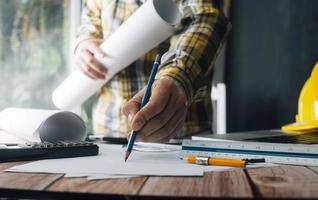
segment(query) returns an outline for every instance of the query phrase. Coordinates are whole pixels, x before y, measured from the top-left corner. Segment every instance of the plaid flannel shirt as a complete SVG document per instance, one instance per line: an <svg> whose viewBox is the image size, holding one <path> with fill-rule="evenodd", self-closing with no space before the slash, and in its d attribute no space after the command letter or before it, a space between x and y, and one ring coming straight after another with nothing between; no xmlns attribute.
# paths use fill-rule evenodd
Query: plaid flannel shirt
<svg viewBox="0 0 318 200"><path fill-rule="evenodd" d="M153 62L157 53L162 52L168 52L168 57L165 62L161 65L156 77L157 79L166 78L173 79L177 84L183 88L186 94L188 103L188 108L186 122L183 128L177 133L177 138L182 138L188 135L192 135L196 133L212 129L212 104L210 95L212 79L212 67L219 50L231 26L220 8L221 0L175 0L180 8L182 19L178 28L178 32L116 75L106 84L101 89L97 99L94 104L92 113L93 127L95 134L104 134L113 137L126 137L131 130L130 123L126 116L124 116L122 110L124 104L146 85L151 68ZM84 4L80 26L77 40L77 44L84 40L91 38L101 38L105 40L111 34L132 14L142 5L143 1L139 0L86 0Z"/></svg>

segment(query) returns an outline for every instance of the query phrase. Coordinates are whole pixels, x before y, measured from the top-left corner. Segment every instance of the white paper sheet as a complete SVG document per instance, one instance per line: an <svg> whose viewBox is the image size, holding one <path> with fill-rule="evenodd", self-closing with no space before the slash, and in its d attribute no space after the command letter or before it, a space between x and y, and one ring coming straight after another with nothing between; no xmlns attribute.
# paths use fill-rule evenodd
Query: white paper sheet
<svg viewBox="0 0 318 200"><path fill-rule="evenodd" d="M39 136L35 134L37 129L43 121L52 115L60 111L57 110L47 110L35 109L13 108L7 108L0 112L0 129L13 137L17 137L19 140L30 141L40 141ZM3 143L4 141L0 141Z"/></svg>
<svg viewBox="0 0 318 200"><path fill-rule="evenodd" d="M142 152L134 151L126 163L124 161L125 148L119 145L100 144L100 154L96 156L83 157L77 158L57 159L37 161L26 164L13 167L5 171L22 172L45 173L81 174L87 174L87 176L96 177L101 177L100 174L109 175L137 175L168 176L202 176L204 172L204 167L197 165L188 164L179 159L179 151L165 152Z"/></svg>
<svg viewBox="0 0 318 200"><path fill-rule="evenodd" d="M118 175L102 174L104 173L100 174L93 174L92 176L88 176L88 174L83 174L69 173L64 175L65 178L79 178L88 177L86 178L91 180L96 179L111 179L128 178L135 177L139 177L141 176L131 175Z"/></svg>
<svg viewBox="0 0 318 200"><path fill-rule="evenodd" d="M28 108L8 108L0 112L0 143L10 143L23 144L27 142L40 142L42 137L43 141L48 141L61 138L77 138L77 140L84 139L86 130L84 123L78 116L73 113L56 110L26 109Z"/></svg>
<svg viewBox="0 0 318 200"><path fill-rule="evenodd" d="M179 145L173 145L157 143L152 143L136 142L134 145L133 149L136 151L147 152L164 152L179 151L181 150L181 146Z"/></svg>
<svg viewBox="0 0 318 200"><path fill-rule="evenodd" d="M8 132L1 130L0 131L0 147L5 147L7 146L2 144L25 144L26 142L26 140L24 138L18 137L16 135L8 133Z"/></svg>
<svg viewBox="0 0 318 200"><path fill-rule="evenodd" d="M135 150L133 151L150 152L164 152L179 151L181 150L181 146L179 145L173 145L157 143L152 143L136 142L133 149ZM111 179L130 178L133 177L139 177L141 176L129 175L120 175L100 174L95 174L91 175L87 174L71 173L67 173L69 174L65 174L64 177L68 178L87 177L88 181L89 180Z"/></svg>
<svg viewBox="0 0 318 200"><path fill-rule="evenodd" d="M128 178L139 177L141 176L131 175L117 175L101 174L93 174L92 176L88 176L88 174L65 174L64 177L67 178L87 178L87 180L93 180L110 179L119 179Z"/></svg>
<svg viewBox="0 0 318 200"><path fill-rule="evenodd" d="M127 176L119 175L101 175L97 176L91 176L87 177L87 180L95 180L110 179L120 179L127 178L142 177L140 176L129 176L125 175Z"/></svg>
<svg viewBox="0 0 318 200"><path fill-rule="evenodd" d="M149 0L143 5L108 38L102 43L101 48L107 56L106 58L101 58L95 55L97 59L108 69L106 80L100 80L96 81L91 79L79 70L74 71L53 93L52 98L54 105L58 108L65 110L71 110L78 106L96 92L117 73L126 67L131 63L165 40L174 33L175 29L174 26L180 22L180 15L177 7L173 0Z"/></svg>

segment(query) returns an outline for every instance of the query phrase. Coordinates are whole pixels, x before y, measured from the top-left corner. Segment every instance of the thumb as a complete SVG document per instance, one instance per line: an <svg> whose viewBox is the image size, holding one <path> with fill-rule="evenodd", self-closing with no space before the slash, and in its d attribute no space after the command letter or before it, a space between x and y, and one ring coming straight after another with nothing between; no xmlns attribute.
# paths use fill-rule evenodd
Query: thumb
<svg viewBox="0 0 318 200"><path fill-rule="evenodd" d="M123 113L127 116L130 121L132 121L135 115L139 110L141 101L145 90L144 89L140 91L137 94L125 104L123 108Z"/></svg>

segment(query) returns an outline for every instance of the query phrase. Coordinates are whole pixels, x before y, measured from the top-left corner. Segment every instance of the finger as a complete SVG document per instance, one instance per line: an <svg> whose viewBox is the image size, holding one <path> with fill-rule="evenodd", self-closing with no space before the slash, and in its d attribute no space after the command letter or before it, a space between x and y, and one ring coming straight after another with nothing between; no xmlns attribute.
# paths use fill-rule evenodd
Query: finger
<svg viewBox="0 0 318 200"><path fill-rule="evenodd" d="M130 121L134 118L134 116L139 110L141 101L145 91L145 87L144 89L140 91L131 99L125 104L123 108L123 112L127 117L131 118Z"/></svg>
<svg viewBox="0 0 318 200"><path fill-rule="evenodd" d="M100 63L94 56L90 51L86 50L84 50L83 55L84 53L83 57L86 63L87 63L99 72L105 75L107 72L107 68L103 66L104 65Z"/></svg>
<svg viewBox="0 0 318 200"><path fill-rule="evenodd" d="M100 46L100 42L91 42L93 43L89 43L88 48L89 51L95 55L102 57L100 58L106 57L106 54L101 50Z"/></svg>
<svg viewBox="0 0 318 200"><path fill-rule="evenodd" d="M166 123L159 126L161 127L155 130L152 130L150 127L148 131L144 130L144 128L142 128L139 132L138 130L138 134L142 135L139 137L146 138L152 135L157 133L158 131L159 130L165 126L166 126L168 122L166 122ZM172 120L173 116L169 119L169 121ZM175 113L177 112L173 113L173 115L177 114Z"/></svg>
<svg viewBox="0 0 318 200"><path fill-rule="evenodd" d="M172 91L172 95L169 100L168 104L164 110L160 113L148 121L145 125L139 132L140 134L144 134L145 136L151 134L156 131L163 127L175 114L177 110L186 110L186 100L184 97L176 87L175 91Z"/></svg>
<svg viewBox="0 0 318 200"><path fill-rule="evenodd" d="M163 127L157 131L149 135L146 135L138 134L138 138L140 141L147 142L161 142L165 140L172 138L174 135L172 134L173 132L179 124L180 123L178 123L180 119L176 119L181 116L181 111L178 111L174 117Z"/></svg>
<svg viewBox="0 0 318 200"><path fill-rule="evenodd" d="M176 129L181 121L184 117L186 111L182 110L178 110L171 120L169 120L167 124L163 127L150 135L145 136L141 134L139 135L138 136L138 140L146 142L156 142L166 140L167 138L171 139L174 135L173 136L173 131L176 130Z"/></svg>
<svg viewBox="0 0 318 200"><path fill-rule="evenodd" d="M82 57L84 61L89 67L90 68L89 70L94 76L99 78L100 79L105 79L106 73L106 68L103 67L94 57L89 51L84 50L82 54ZM104 70L101 69L103 68Z"/></svg>
<svg viewBox="0 0 318 200"><path fill-rule="evenodd" d="M163 84L160 84L160 82L155 82L154 87L152 89L152 94L150 98L148 103L138 112L136 114L133 120L132 125L133 130L138 131L144 126L147 121L163 111L167 104L169 100L171 93L170 89L167 91Z"/></svg>
<svg viewBox="0 0 318 200"><path fill-rule="evenodd" d="M94 75L95 74L90 73L89 69L90 67L81 59L80 59L76 61L76 63L79 68L83 73L89 77L94 80L96 80L99 78Z"/></svg>
<svg viewBox="0 0 318 200"><path fill-rule="evenodd" d="M169 142L169 140L176 137L179 130L184 126L184 122L180 122L175 129L175 130L172 131L170 135L167 135L167 137L164 137L158 141L156 142L160 143L164 143Z"/></svg>
<svg viewBox="0 0 318 200"><path fill-rule="evenodd" d="M157 141L157 142L162 143L168 142L171 139L175 137L180 129L184 126L185 122L186 110L183 114L184 117L181 118L174 129L171 131L170 132L170 133L166 135L166 137L163 136L162 138Z"/></svg>
<svg viewBox="0 0 318 200"><path fill-rule="evenodd" d="M167 142L171 139L175 137L180 129L184 126L185 122L185 116L184 118L180 120L180 121L174 130L172 131L171 132L168 136L167 134L167 137L160 139L162 140L157 141L161 143ZM186 113L185 114L186 116Z"/></svg>
<svg viewBox="0 0 318 200"><path fill-rule="evenodd" d="M133 133L131 132L130 131L126 137L127 141L129 141L130 137L130 135Z"/></svg>
<svg viewBox="0 0 318 200"><path fill-rule="evenodd" d="M163 127L173 116L181 105L177 103L175 95L171 97L170 96L168 104L164 110L160 113L148 121L145 125L139 132L141 134L145 135L145 136L149 135Z"/></svg>

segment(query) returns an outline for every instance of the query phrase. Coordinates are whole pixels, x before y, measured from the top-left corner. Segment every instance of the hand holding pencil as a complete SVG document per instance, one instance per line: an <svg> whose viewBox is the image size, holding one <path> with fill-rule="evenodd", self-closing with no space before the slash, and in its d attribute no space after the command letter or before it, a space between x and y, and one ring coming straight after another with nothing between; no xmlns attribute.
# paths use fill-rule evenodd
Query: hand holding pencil
<svg viewBox="0 0 318 200"><path fill-rule="evenodd" d="M174 137L177 131L183 126L185 119L187 109L186 104L186 97L184 91L179 87L177 85L175 81L168 78L162 77L154 82L152 86L151 96L148 103L144 107L140 109L140 104L146 91L147 90L143 90L137 93L124 107L124 112L126 116L130 115L132 118L132 122L131 120L133 130L138 132L138 140L145 142L165 142Z"/></svg>

